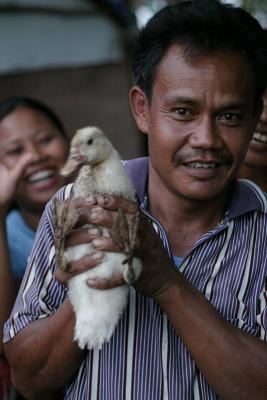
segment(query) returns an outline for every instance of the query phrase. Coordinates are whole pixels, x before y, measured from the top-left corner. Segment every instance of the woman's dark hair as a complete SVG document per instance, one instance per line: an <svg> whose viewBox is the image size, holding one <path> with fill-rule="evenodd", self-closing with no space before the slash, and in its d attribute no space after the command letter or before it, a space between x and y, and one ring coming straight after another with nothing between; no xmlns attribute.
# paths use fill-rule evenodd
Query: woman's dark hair
<svg viewBox="0 0 267 400"><path fill-rule="evenodd" d="M147 98L151 100L152 89L157 69L167 49L173 44L182 44L185 59L192 62L198 57L213 54L221 50L229 50L244 55L250 63L255 80L256 102L260 99L266 86L267 70L267 45L266 34L256 19L243 9L229 4L223 4L217 0L189 0L165 7L152 17L145 27L141 30L132 61L132 69L135 82L146 94Z"/></svg>
<svg viewBox="0 0 267 400"><path fill-rule="evenodd" d="M64 127L62 123L59 118L52 109L43 103L39 101L29 97L21 96L14 96L3 99L5 100L0 101L0 122L8 115L14 111L19 108L25 108L38 111L44 115L57 129L62 136L67 139L67 135Z"/></svg>

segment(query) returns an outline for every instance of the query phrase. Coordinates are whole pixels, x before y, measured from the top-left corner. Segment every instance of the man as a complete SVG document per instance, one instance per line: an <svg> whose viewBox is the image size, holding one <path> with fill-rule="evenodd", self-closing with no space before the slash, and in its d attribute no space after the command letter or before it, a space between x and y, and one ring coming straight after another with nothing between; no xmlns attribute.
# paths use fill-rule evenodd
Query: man
<svg viewBox="0 0 267 400"><path fill-rule="evenodd" d="M140 218L136 254L142 259L143 269L130 294L128 308L122 317L110 341L99 351L81 351L73 340L74 315L67 297L66 285L69 278L100 263L105 251L120 251L111 239L98 237L95 232L74 231L67 244L91 241L97 252L70 265L67 272L57 271L54 262L53 232L51 224L51 210L49 204L43 217L21 293L5 331L6 352L13 369L13 379L20 391L32 399L49 389L66 385L65 399L146 399L265 399L267 395L267 349L266 342L267 320L266 291L267 261L267 201L260 189L236 182L235 177L244 157L262 109L261 97L265 87L267 57L262 27L244 11L215 1L198 0L178 4L164 9L154 16L140 35L133 63L133 69L136 85L130 91L131 108L139 129L148 135L149 158L126 162L125 166L135 185L140 204ZM78 204L82 219L108 227L113 226L119 207L127 214L137 211L135 204L105 196ZM90 281L89 285L99 290L123 284L119 275L114 281ZM66 198L69 192L68 187L59 194Z"/></svg>

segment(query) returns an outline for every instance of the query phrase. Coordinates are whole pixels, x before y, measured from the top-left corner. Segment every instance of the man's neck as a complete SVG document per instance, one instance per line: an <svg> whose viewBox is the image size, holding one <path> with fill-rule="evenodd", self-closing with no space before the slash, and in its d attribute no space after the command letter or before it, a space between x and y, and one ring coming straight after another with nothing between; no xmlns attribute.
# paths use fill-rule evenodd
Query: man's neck
<svg viewBox="0 0 267 400"><path fill-rule="evenodd" d="M149 188L149 209L152 215L160 221L167 233L173 254L179 256L186 256L197 240L203 235L218 225L223 218L227 207L227 200L228 196L226 194L214 199L202 201L189 200L168 192L162 192L159 187Z"/></svg>

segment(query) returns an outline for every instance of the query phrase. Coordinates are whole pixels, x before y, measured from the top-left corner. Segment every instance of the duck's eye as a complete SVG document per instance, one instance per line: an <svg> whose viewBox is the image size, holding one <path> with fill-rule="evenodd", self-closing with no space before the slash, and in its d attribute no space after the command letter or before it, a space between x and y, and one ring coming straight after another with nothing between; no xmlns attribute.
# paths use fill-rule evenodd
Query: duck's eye
<svg viewBox="0 0 267 400"><path fill-rule="evenodd" d="M93 141L93 140L91 137L87 142L88 145L92 145Z"/></svg>

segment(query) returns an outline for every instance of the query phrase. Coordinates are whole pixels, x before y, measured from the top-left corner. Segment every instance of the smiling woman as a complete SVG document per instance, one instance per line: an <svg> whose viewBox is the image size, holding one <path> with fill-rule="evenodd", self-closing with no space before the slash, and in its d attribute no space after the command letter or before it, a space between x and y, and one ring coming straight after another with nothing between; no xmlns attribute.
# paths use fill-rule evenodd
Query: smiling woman
<svg viewBox="0 0 267 400"><path fill-rule="evenodd" d="M253 181L265 191L267 192L267 90L266 88L263 98L263 110L260 121L257 126L249 147L246 157L241 167L239 177L249 179Z"/></svg>
<svg viewBox="0 0 267 400"><path fill-rule="evenodd" d="M57 190L63 185L64 181L59 172L65 161L68 151L68 140L63 127L59 119L47 106L33 99L22 97L12 97L0 102L0 235L0 252L1 256L0 269L0 351L0 361L3 355L2 348L2 333L4 321L8 318L14 299L14 295L23 276L34 239L37 227L46 203ZM1 391L1 375L0 377L0 393Z"/></svg>
<svg viewBox="0 0 267 400"><path fill-rule="evenodd" d="M0 196L0 207L2 215L8 209L11 203L16 204L16 209L7 214L7 230L9 247L13 273L20 279L23 275L28 255L25 251L25 245L30 250L35 231L46 203L64 182L59 172L66 158L68 147L68 141L61 123L53 112L44 105L32 99L17 97L13 97L3 101L0 105L0 161L1 165L0 174L1 181Z"/></svg>

